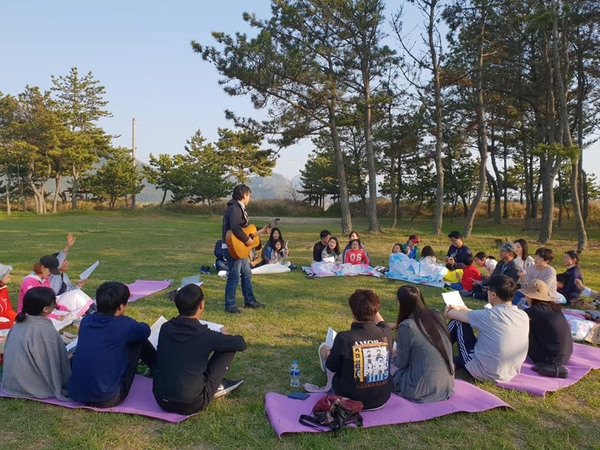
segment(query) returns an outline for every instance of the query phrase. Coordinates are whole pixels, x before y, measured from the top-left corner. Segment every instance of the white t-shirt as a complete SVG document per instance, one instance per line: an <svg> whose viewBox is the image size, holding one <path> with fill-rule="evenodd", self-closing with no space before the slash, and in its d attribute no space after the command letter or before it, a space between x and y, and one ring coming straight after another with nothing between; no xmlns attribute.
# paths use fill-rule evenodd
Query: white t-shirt
<svg viewBox="0 0 600 450"><path fill-rule="evenodd" d="M469 311L468 315L471 326L480 330L474 349L473 359L465 364L470 374L477 379L504 382L509 381L520 372L521 367L526 358L528 349L529 318L527 314L513 305L500 304L489 309L485 309Z"/></svg>

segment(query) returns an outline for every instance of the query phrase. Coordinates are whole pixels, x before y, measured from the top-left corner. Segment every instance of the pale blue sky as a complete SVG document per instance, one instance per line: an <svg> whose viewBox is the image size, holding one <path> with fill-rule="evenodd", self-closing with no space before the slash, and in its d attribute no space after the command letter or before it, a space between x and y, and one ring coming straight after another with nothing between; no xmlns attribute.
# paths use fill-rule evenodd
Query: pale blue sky
<svg viewBox="0 0 600 450"><path fill-rule="evenodd" d="M131 147L131 120L136 117L136 157L147 163L149 153L183 153L185 143L199 128L209 141L217 140L217 127L233 127L224 117L224 109L231 109L239 114L260 116L261 112L254 112L247 99L228 96L217 83L219 77L214 67L192 51L189 43L192 39L204 44L212 44L211 31L248 31L242 19L242 12L255 12L261 19L270 16L270 0L236 0L208 1L174 0L169 2L152 0L106 0L99 2L64 0L0 0L0 92L16 95L24 90L27 84L46 90L51 88L51 76L67 75L72 67L77 67L82 75L90 71L105 86L109 109L114 117L100 123L108 133L122 135L114 144ZM303 168L310 145L306 144L300 147L282 150L275 171L291 178ZM587 170L600 173L600 144L593 150L586 150L583 163Z"/></svg>

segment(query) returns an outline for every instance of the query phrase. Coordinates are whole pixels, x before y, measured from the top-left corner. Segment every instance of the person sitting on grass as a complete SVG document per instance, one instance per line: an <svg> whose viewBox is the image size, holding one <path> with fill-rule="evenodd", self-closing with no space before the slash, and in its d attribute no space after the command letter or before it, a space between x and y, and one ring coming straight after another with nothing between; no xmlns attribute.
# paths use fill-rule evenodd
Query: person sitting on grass
<svg viewBox="0 0 600 450"><path fill-rule="evenodd" d="M430 264L437 264L437 260L435 252L431 246L426 246L422 248L420 260L421 263Z"/></svg>
<svg viewBox="0 0 600 450"><path fill-rule="evenodd" d="M464 260L465 267L463 268L462 275L457 272L457 277L459 280L459 282L450 284L450 287L455 290L459 290L461 295L467 297L471 297L474 283L482 280L482 275L478 268L473 265L474 259L472 255L468 255Z"/></svg>
<svg viewBox="0 0 600 450"><path fill-rule="evenodd" d="M578 253L574 251L568 251L564 253L563 262L567 269L564 273L564 280L558 288L558 292L564 295L568 306L566 307L581 309L594 309L594 306L580 298L582 291L576 283L577 278L583 283L582 273L579 267L580 258Z"/></svg>
<svg viewBox="0 0 600 450"><path fill-rule="evenodd" d="M322 230L320 233L320 241L314 244L313 249L313 261L318 262L322 262L322 252L326 247L329 240L332 234L327 230Z"/></svg>
<svg viewBox="0 0 600 450"><path fill-rule="evenodd" d="M139 358L151 369L157 352L148 340L150 333L150 327L125 315L130 294L129 288L123 283L111 281L100 285L96 292L97 313L85 316L80 325L78 344L72 359L72 374L69 384L69 394L72 399L93 407L106 408L116 406L126 398L132 385Z"/></svg>
<svg viewBox="0 0 600 450"><path fill-rule="evenodd" d="M492 307L479 310L472 310L463 306L448 306L445 311L444 316L449 319L448 328L453 343L457 342L458 354L455 360L456 369L465 368L471 376L479 380L488 380L496 382L507 382L519 373L528 351L529 316L512 303L517 286L513 279L505 275L493 275L488 279L487 290L488 300ZM477 328L479 332L476 339L472 328Z"/></svg>
<svg viewBox="0 0 600 450"><path fill-rule="evenodd" d="M368 256L366 252L362 247L360 240L356 239L350 242L350 249L345 252L344 257L344 263L357 264L364 264L369 265L370 261Z"/></svg>
<svg viewBox="0 0 600 450"><path fill-rule="evenodd" d="M454 364L452 358L452 344L443 317L437 310L427 308L422 293L417 287L410 285L404 285L397 290L397 298L399 309L397 321L397 347L395 363L398 369L393 375L395 393L414 402L423 403L441 401L450 398L454 392Z"/></svg>
<svg viewBox="0 0 600 450"><path fill-rule="evenodd" d="M204 409L213 399L226 394L241 385L243 380L232 381L224 378L236 352L243 351L248 347L243 337L229 335L224 327L218 332L211 330L199 321L205 306L203 290L193 283L180 289L175 296L175 302L179 315L163 325L160 331L155 364L152 371L153 377L153 393L157 403L165 411L187 415L196 413Z"/></svg>
<svg viewBox="0 0 600 450"><path fill-rule="evenodd" d="M344 249L342 253L344 262L346 262L346 253L350 250L351 250L352 245L352 241L357 240L359 241L360 249L364 251L368 259L370 257L369 256L365 246L360 239L360 234L356 231L352 230L349 234L349 240Z"/></svg>
<svg viewBox="0 0 600 450"><path fill-rule="evenodd" d="M482 251L477 253L474 257L474 263L477 267L484 268L487 272L487 277L493 273L497 263L496 259L492 256Z"/></svg>
<svg viewBox="0 0 600 450"><path fill-rule="evenodd" d="M419 249L417 244L419 243L419 239L417 235L410 235L406 243L401 245L401 251L405 254L411 259L419 260Z"/></svg>
<svg viewBox="0 0 600 450"><path fill-rule="evenodd" d="M11 278L10 273L13 267L11 266L0 263L0 329L10 329L13 325L17 314L13 308L10 299L7 285Z"/></svg>
<svg viewBox="0 0 600 450"><path fill-rule="evenodd" d="M55 293L49 287L33 287L26 292L23 298L22 310L17 314L14 325L9 331L5 345L4 362L4 370L2 380L2 388L6 394L22 397L37 398L41 399L54 397L60 400L69 400L67 392L67 383L71 374L71 368L65 346L62 339L47 317L54 309L56 300Z"/></svg>
<svg viewBox="0 0 600 450"><path fill-rule="evenodd" d="M331 263L337 265L343 263L343 256L340 250L338 238L332 235L329 240L326 247L322 250L322 261L324 262Z"/></svg>
<svg viewBox="0 0 600 450"><path fill-rule="evenodd" d="M527 282L520 291L524 296L530 307L525 310L530 319L528 357L536 364L532 369L544 376L566 378L569 372L564 366L569 360L573 351L573 341L570 326L561 310L561 306L555 302L555 297L550 294L547 284L538 278ZM538 255L536 251L536 260Z"/></svg>
<svg viewBox="0 0 600 450"><path fill-rule="evenodd" d="M371 290L357 289L349 298L348 302L353 316L353 321L350 330L337 333L325 364L327 369L333 373L332 387L335 395L344 396L362 402L365 409L372 409L381 407L387 402L391 395L393 383L390 374L390 357L392 353L393 339L393 333L391 329L385 322L379 313L381 302L380 298Z"/></svg>
<svg viewBox="0 0 600 450"><path fill-rule="evenodd" d="M517 283L519 279L519 268L514 260L516 256L516 248L514 244L509 242L507 242L499 246L500 256L500 260L496 266L491 276L500 275L505 275L511 278ZM487 278L480 281L474 282L472 291L473 293L473 297L481 300L485 300L488 298L487 293L487 285L489 278Z"/></svg>

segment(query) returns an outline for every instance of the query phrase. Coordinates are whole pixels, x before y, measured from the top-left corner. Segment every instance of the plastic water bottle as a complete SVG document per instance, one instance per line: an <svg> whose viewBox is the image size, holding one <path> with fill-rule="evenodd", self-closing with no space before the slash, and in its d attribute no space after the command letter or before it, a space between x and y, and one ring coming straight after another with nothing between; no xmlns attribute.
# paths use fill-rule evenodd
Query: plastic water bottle
<svg viewBox="0 0 600 450"><path fill-rule="evenodd" d="M293 387L299 387L300 385L300 369L297 360L293 360L290 370L290 386Z"/></svg>

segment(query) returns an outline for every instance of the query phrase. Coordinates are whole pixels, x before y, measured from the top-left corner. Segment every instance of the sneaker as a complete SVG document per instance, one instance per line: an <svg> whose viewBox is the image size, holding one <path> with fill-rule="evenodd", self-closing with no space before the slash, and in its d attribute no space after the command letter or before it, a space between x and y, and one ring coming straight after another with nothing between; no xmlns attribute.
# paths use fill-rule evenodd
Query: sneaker
<svg viewBox="0 0 600 450"><path fill-rule="evenodd" d="M238 387L243 383L243 380L229 380L224 378L218 388L213 397L214 398L218 398L226 395Z"/></svg>
<svg viewBox="0 0 600 450"><path fill-rule="evenodd" d="M238 314L242 313L242 309L236 306L229 308L225 308L225 312L229 313Z"/></svg>
<svg viewBox="0 0 600 450"><path fill-rule="evenodd" d="M257 301L254 301L250 303L245 303L244 307L247 308L253 309L264 308L267 306Z"/></svg>
<svg viewBox="0 0 600 450"><path fill-rule="evenodd" d="M328 345L324 342L319 345L318 349L318 353L321 370L326 373L326 362L328 354L331 349Z"/></svg>

